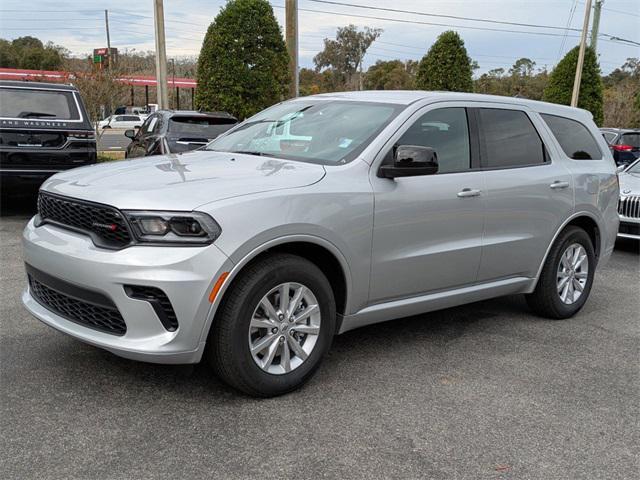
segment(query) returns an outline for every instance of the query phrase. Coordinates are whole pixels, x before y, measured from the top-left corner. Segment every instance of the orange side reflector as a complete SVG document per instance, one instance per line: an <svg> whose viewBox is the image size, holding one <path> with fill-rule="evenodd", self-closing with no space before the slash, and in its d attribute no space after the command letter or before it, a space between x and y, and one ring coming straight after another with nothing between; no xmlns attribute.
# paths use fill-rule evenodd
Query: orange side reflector
<svg viewBox="0 0 640 480"><path fill-rule="evenodd" d="M213 303L219 291L227 277L229 273L230 272L225 272L220 275L220 276L214 285L214 286L209 296L209 299L210 303Z"/></svg>

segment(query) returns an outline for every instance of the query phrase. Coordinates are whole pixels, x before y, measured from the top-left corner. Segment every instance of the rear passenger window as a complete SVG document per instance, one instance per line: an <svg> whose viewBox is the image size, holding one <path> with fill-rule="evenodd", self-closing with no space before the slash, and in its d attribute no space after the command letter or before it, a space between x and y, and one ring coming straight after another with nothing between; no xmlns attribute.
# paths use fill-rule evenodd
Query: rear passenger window
<svg viewBox="0 0 640 480"><path fill-rule="evenodd" d="M479 112L480 122L483 135L483 142L482 163L485 168L507 168L542 164L546 161L545 148L543 143L529 118L525 112L516 110L480 108Z"/></svg>
<svg viewBox="0 0 640 480"><path fill-rule="evenodd" d="M466 171L470 169L470 152L468 122L465 108L443 108L428 112L418 119L400 138L396 145L413 145L429 147L433 148L437 154L439 166L438 173L450 173Z"/></svg>
<svg viewBox="0 0 640 480"><path fill-rule="evenodd" d="M557 140L565 154L570 158L578 160L588 160L592 159L597 160L602 159L602 153L593 137L587 128L580 122L570 119L554 115L546 114L541 114L541 116L547 124Z"/></svg>

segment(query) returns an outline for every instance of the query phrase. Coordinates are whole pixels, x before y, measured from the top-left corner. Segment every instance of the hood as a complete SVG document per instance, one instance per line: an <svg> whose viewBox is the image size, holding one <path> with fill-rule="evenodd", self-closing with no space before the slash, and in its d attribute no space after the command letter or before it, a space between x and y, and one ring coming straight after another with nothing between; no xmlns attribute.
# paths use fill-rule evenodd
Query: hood
<svg viewBox="0 0 640 480"><path fill-rule="evenodd" d="M640 174L636 173L619 173L620 193L623 195L633 195L640 196Z"/></svg>
<svg viewBox="0 0 640 480"><path fill-rule="evenodd" d="M56 174L43 184L42 189L57 194L111 205L123 209L190 210L210 202L238 196L281 189L300 187L316 183L324 177L325 171L321 165L241 154L206 151L195 151L177 155L156 156L104 163L75 169Z"/></svg>

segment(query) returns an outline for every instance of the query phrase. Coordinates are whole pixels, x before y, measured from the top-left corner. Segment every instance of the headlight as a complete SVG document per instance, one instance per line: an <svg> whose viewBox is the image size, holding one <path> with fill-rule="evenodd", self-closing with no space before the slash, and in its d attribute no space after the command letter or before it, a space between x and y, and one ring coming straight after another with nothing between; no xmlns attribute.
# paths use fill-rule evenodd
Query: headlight
<svg viewBox="0 0 640 480"><path fill-rule="evenodd" d="M201 212L144 211L123 211L139 243L150 243L200 245L212 243L221 233L221 227L208 215Z"/></svg>

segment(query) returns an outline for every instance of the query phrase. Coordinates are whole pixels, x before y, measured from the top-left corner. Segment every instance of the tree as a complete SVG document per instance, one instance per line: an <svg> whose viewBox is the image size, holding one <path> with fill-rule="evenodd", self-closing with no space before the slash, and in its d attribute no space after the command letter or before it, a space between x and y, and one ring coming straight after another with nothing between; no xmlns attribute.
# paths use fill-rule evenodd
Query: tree
<svg viewBox="0 0 640 480"><path fill-rule="evenodd" d="M0 38L0 67L11 68L17 68L41 70L52 70L61 68L65 59L69 55L67 50L50 42L45 45L37 38L29 36L17 38L10 42Z"/></svg>
<svg viewBox="0 0 640 480"><path fill-rule="evenodd" d="M603 85L595 51L591 47L587 47L585 51L583 70L578 103L578 107L588 110L592 113L595 123L600 126L603 122ZM548 102L569 105L571 101L573 86L580 47L576 46L566 54L564 58L556 65L550 76L548 85L544 90L543 99Z"/></svg>
<svg viewBox="0 0 640 480"><path fill-rule="evenodd" d="M366 89L381 90L408 90L414 88L416 74L418 62L410 60L405 62L400 60L384 61L379 60L367 70L364 80L364 85Z"/></svg>
<svg viewBox="0 0 640 480"><path fill-rule="evenodd" d="M274 16L272 8L267 0L230 0L208 28L199 57L197 72L198 86L195 99L197 107L206 110L222 110L230 112L239 118L243 119L283 99L288 89L289 81L288 66L289 58L280 28Z"/></svg>
<svg viewBox="0 0 640 480"><path fill-rule="evenodd" d="M455 31L446 31L440 35L420 62L416 79L417 88L428 90L438 90L468 92L473 91L472 70L472 62L464 46L464 42Z"/></svg>
<svg viewBox="0 0 640 480"><path fill-rule="evenodd" d="M334 83L338 86L342 85L345 89L354 89L353 80L354 76L361 65L366 52L371 45L382 33L382 29L365 27L364 31L359 31L355 25L350 25L337 29L336 38L335 40L324 38L324 49L313 58L318 72L324 69L330 70L334 79Z"/></svg>
<svg viewBox="0 0 640 480"><path fill-rule="evenodd" d="M621 67L617 68L607 76L602 79L605 86L604 97L604 125L614 127L636 128L640 127L640 60L637 58L629 58Z"/></svg>

